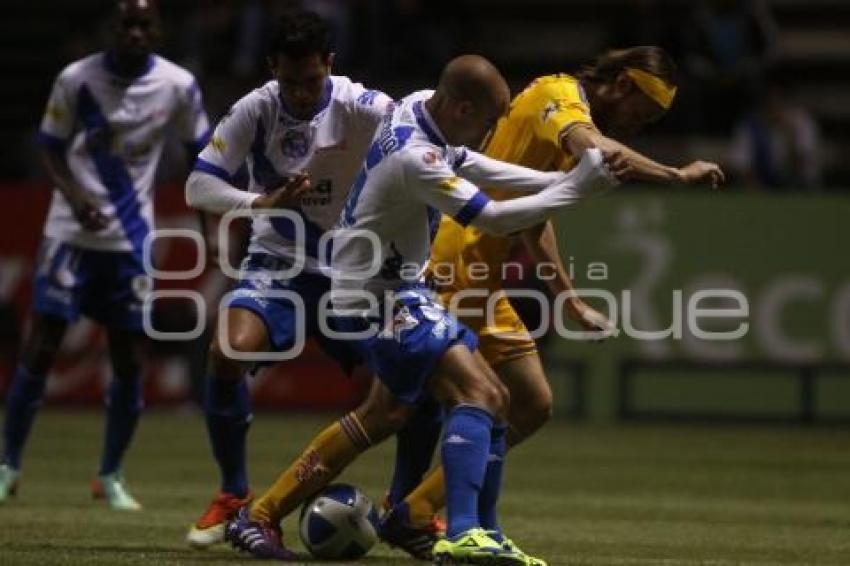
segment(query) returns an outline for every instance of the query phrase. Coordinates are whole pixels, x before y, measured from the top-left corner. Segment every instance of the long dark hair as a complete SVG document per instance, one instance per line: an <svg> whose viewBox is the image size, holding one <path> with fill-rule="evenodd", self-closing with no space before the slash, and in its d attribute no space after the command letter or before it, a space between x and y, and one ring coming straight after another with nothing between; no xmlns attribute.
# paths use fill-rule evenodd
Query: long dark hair
<svg viewBox="0 0 850 566"><path fill-rule="evenodd" d="M663 80L671 86L677 86L677 71L675 63L668 53L658 46L638 46L625 49L608 50L596 58L592 64L584 66L577 74L579 80L601 84L612 83L625 68L636 68L651 74Z"/></svg>

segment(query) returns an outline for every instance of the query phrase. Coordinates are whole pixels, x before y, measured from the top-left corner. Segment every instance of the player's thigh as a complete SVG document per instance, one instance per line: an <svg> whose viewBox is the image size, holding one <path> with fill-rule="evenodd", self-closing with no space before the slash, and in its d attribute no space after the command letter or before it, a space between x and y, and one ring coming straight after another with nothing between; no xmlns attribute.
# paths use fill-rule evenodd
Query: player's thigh
<svg viewBox="0 0 850 566"><path fill-rule="evenodd" d="M354 412L366 431L372 443L377 444L399 431L404 425L414 410L413 406L399 401L379 378L373 377L372 382L368 396Z"/></svg>
<svg viewBox="0 0 850 566"><path fill-rule="evenodd" d="M209 360L212 371L216 372L232 370L240 375L250 363L237 360L233 355L245 353L267 352L270 347L270 339L265 320L252 310L239 307L228 307L226 320L219 319L210 347Z"/></svg>
<svg viewBox="0 0 850 566"><path fill-rule="evenodd" d="M539 355L535 353L503 362L496 369L497 374L510 392L511 403L508 414L508 420L517 431L524 435L530 434L539 428L550 418L552 411L553 397L551 388L545 374Z"/></svg>
<svg viewBox="0 0 850 566"><path fill-rule="evenodd" d="M47 373L55 361L68 325L68 321L60 316L36 313L33 316L30 331L24 343L22 354L22 362L32 374L42 375Z"/></svg>
<svg viewBox="0 0 850 566"><path fill-rule="evenodd" d="M430 392L441 402L449 407L464 404L479 406L494 415L501 418L505 416L509 401L507 390L480 354L473 352L464 344L458 344L449 348L438 363L436 371L429 381Z"/></svg>

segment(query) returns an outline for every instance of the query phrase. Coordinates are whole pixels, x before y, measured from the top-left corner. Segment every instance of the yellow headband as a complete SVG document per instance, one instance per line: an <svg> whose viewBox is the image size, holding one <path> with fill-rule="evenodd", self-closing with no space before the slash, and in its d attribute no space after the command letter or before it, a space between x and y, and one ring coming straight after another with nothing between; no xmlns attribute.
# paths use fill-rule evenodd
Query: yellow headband
<svg viewBox="0 0 850 566"><path fill-rule="evenodd" d="M669 109L676 94L677 88L669 85L662 79L638 68L627 67L625 70L627 74L641 90L645 94L665 109Z"/></svg>

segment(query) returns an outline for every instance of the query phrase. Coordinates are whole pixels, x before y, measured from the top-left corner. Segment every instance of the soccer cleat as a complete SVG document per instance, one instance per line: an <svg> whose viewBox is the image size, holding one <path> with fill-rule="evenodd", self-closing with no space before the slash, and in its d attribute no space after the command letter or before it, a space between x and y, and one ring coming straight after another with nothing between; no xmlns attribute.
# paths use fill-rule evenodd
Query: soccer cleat
<svg viewBox="0 0 850 566"><path fill-rule="evenodd" d="M529 555L523 551L510 539L500 534L499 536L502 540L502 547L511 552L523 557L527 566L548 566L546 562L542 559L535 557ZM499 538L494 536L494 539Z"/></svg>
<svg viewBox="0 0 850 566"><path fill-rule="evenodd" d="M434 516L429 524L422 526L418 526L411 523L409 517L409 508L406 503L402 503L388 511L381 517L378 527L378 535L380 539L392 547L396 547L406 552L414 558L421 560L432 560L432 550L435 544L445 534L445 525L438 516Z"/></svg>
<svg viewBox="0 0 850 566"><path fill-rule="evenodd" d="M119 471L115 473L99 476L92 482L92 495L94 499L105 499L111 508L116 510L137 511L142 509L142 505L131 496L126 487L123 477Z"/></svg>
<svg viewBox="0 0 850 566"><path fill-rule="evenodd" d="M224 541L225 527L227 520L232 518L240 508L249 504L253 497L253 493L249 492L244 499L225 492L219 492L212 501L197 522L192 525L186 537L186 542L192 547L202 549Z"/></svg>
<svg viewBox="0 0 850 566"><path fill-rule="evenodd" d="M440 540L433 546L433 562L438 565L457 564L476 564L488 566L525 566L527 563L524 557L507 548L492 538L482 528L473 528L458 536L455 541L445 538Z"/></svg>
<svg viewBox="0 0 850 566"><path fill-rule="evenodd" d="M293 561L299 559L295 553L285 548L279 527L250 519L250 506L243 506L234 517L226 522L224 539L236 549L246 552L259 559L271 559L285 561Z"/></svg>
<svg viewBox="0 0 850 566"><path fill-rule="evenodd" d="M0 467L0 504L4 503L12 496L16 494L20 472L7 464L2 464Z"/></svg>

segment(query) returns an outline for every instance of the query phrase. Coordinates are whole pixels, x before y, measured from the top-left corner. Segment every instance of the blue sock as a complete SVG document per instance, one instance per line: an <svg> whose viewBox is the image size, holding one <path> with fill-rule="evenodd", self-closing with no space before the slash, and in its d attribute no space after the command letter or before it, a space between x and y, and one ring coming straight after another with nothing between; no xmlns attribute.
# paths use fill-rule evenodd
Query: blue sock
<svg viewBox="0 0 850 566"><path fill-rule="evenodd" d="M389 493L390 504L394 506L403 501L405 497L417 487L431 466L433 456L440 434L442 426L442 407L434 400L428 400L419 406L414 414L402 430L397 433L397 442L395 468L392 482Z"/></svg>
<svg viewBox="0 0 850 566"><path fill-rule="evenodd" d="M462 405L454 408L448 415L442 447L442 456L445 473L447 518L447 535L451 540L467 530L479 527L478 508L479 493L483 484L491 441L492 416L484 410L470 406Z"/></svg>
<svg viewBox="0 0 850 566"><path fill-rule="evenodd" d="M106 414L105 433L99 473L101 475L111 474L120 470L123 456L132 439L140 415L144 405L141 374L128 377L113 377L106 394Z"/></svg>
<svg viewBox="0 0 850 566"><path fill-rule="evenodd" d="M19 365L14 373L7 393L5 423L4 429L5 447L3 458L4 463L16 469L20 468L21 455L34 419L43 399L46 383L46 375L31 375L23 365Z"/></svg>
<svg viewBox="0 0 850 566"><path fill-rule="evenodd" d="M205 399L205 410L206 422L214 456L218 464L222 478L221 491L243 498L248 494L248 485L246 461L246 437L251 418L251 402L249 389L245 377L237 380L208 377Z"/></svg>
<svg viewBox="0 0 850 566"><path fill-rule="evenodd" d="M501 533L497 518L496 509L501 487L505 456L507 451L506 438L506 428L503 424L492 427L491 440L488 461L483 486L480 493L478 503L479 520L482 528L486 530ZM494 538L500 539L500 535Z"/></svg>

